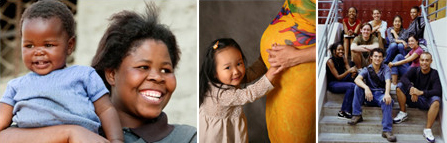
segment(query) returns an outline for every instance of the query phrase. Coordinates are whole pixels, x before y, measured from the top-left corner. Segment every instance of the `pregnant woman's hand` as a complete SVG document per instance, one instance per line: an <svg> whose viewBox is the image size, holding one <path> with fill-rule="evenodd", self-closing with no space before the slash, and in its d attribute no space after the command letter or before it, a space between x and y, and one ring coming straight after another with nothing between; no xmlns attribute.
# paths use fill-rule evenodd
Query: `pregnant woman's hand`
<svg viewBox="0 0 447 143"><path fill-rule="evenodd" d="M278 69L273 73L276 74L290 67L292 67L302 63L312 62L315 61L315 46L304 49L298 49L292 46L286 45L281 45L273 44L271 49L267 49L268 54L269 52L269 57L268 61L272 67L278 67Z"/></svg>

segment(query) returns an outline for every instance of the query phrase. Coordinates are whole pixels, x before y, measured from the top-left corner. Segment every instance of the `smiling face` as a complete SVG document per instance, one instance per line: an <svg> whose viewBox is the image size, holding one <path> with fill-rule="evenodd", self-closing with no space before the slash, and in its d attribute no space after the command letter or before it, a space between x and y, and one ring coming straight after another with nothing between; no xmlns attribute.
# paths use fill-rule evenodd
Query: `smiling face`
<svg viewBox="0 0 447 143"><path fill-rule="evenodd" d="M401 27L402 22L400 18L399 17L395 17L393 21L393 28L396 29L400 29Z"/></svg>
<svg viewBox="0 0 447 143"><path fill-rule="evenodd" d="M381 16L381 14L379 10L375 10L374 9L373 14L372 16L374 20L380 20Z"/></svg>
<svg viewBox="0 0 447 143"><path fill-rule="evenodd" d="M244 77L245 73L245 67L243 59L241 53L237 48L232 47L228 47L226 48L221 50L215 53L216 69L216 76L218 80L225 84L229 85L238 86L241 82Z"/></svg>
<svg viewBox="0 0 447 143"><path fill-rule="evenodd" d="M409 47L412 47L410 48L415 49L419 47L418 43L414 37L412 36L411 35L408 39L408 43Z"/></svg>
<svg viewBox="0 0 447 143"><path fill-rule="evenodd" d="M124 58L119 68L112 71L106 71L107 80L112 87L112 102L121 114L126 114L139 119L152 119L158 117L169 101L176 87L176 79L174 73L174 69L169 54L167 46L163 42L158 40L146 39L139 46L132 49L129 53L129 55Z"/></svg>
<svg viewBox="0 0 447 143"><path fill-rule="evenodd" d="M335 52L334 52L336 57L341 58L344 56L344 49L343 45L338 45L336 49L335 48Z"/></svg>
<svg viewBox="0 0 447 143"><path fill-rule="evenodd" d="M383 58L383 54L379 52L375 51L374 50L372 57L371 55L372 64L378 66L380 66L381 62L382 64Z"/></svg>
<svg viewBox="0 0 447 143"><path fill-rule="evenodd" d="M410 16L413 21L417 16L418 14L417 9L413 8L410 10Z"/></svg>
<svg viewBox="0 0 447 143"><path fill-rule="evenodd" d="M75 42L74 38L70 38L67 33L64 29L59 18L54 17L47 19L40 18L24 19L22 26L22 37L21 41L22 49L22 59L26 67L30 70L40 75L44 75L48 74L53 71L64 67L66 63L66 57L70 55L73 49L74 43Z"/></svg>
<svg viewBox="0 0 447 143"><path fill-rule="evenodd" d="M372 30L370 26L371 25L366 24L361 28L360 32L361 31L363 39L366 40L368 40L370 38L371 30Z"/></svg>
<svg viewBox="0 0 447 143"><path fill-rule="evenodd" d="M432 62L432 58L430 54L423 53L422 55L421 53L419 60L421 69L424 71L426 71L430 69L430 66Z"/></svg>
<svg viewBox="0 0 447 143"><path fill-rule="evenodd" d="M355 9L351 7L350 9L349 7L348 13L348 17L352 19L355 19L356 17L357 12L356 11Z"/></svg>

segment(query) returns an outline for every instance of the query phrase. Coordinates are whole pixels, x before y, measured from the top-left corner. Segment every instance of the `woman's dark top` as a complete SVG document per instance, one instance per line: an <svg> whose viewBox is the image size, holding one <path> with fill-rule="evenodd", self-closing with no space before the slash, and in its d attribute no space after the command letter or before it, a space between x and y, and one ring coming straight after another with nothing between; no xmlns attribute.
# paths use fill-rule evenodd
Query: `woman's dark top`
<svg viewBox="0 0 447 143"><path fill-rule="evenodd" d="M341 74L345 72L346 71L345 66L345 64L343 58L331 57L330 60L332 60L334 64L334 66L336 69L339 75L340 74ZM332 81L338 81L335 77L330 70L329 66L327 64L326 66L326 70L327 76L328 78L327 83L330 83Z"/></svg>

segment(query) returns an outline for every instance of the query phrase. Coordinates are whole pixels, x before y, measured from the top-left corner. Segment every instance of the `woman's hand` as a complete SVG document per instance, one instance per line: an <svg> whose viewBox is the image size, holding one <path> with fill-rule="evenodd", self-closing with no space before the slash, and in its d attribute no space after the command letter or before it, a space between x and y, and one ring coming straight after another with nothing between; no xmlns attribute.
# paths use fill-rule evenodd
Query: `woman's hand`
<svg viewBox="0 0 447 143"><path fill-rule="evenodd" d="M391 68L395 65L391 62L388 63L389 68Z"/></svg>
<svg viewBox="0 0 447 143"><path fill-rule="evenodd" d="M349 30L347 34L350 36L354 35L354 31L350 30Z"/></svg>
<svg viewBox="0 0 447 143"><path fill-rule="evenodd" d="M404 50L405 49L409 46L407 44L403 39L402 41L404 42L402 42L404 46Z"/></svg>
<svg viewBox="0 0 447 143"><path fill-rule="evenodd" d="M315 61L315 46L304 49L298 49L292 46L286 45L281 45L273 44L271 49L267 49L268 54L269 52L269 57L268 61L272 67L278 67L278 69L273 73L276 74L290 67L292 67L302 63L312 62Z"/></svg>
<svg viewBox="0 0 447 143"><path fill-rule="evenodd" d="M357 68L355 67L356 66L352 67L349 69L348 70L349 72L353 74L357 72Z"/></svg>

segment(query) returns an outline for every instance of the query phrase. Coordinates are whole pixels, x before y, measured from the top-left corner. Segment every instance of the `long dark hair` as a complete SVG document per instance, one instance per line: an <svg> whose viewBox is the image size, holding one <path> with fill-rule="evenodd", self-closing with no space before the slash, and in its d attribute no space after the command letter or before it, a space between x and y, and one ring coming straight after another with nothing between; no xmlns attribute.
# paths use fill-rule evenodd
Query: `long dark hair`
<svg viewBox="0 0 447 143"><path fill-rule="evenodd" d="M207 49L206 54L201 65L199 76L199 107L203 102L204 98L206 94L210 89L210 84L216 87L221 88L223 84L216 76L217 72L216 71L216 67L215 54L220 51L229 47L233 47L240 51L241 54L245 65L246 60L244 55L240 47L234 39L228 38L221 38L223 39L218 39L213 41L210 45L206 47ZM244 76L244 79L246 79L246 76Z"/></svg>

